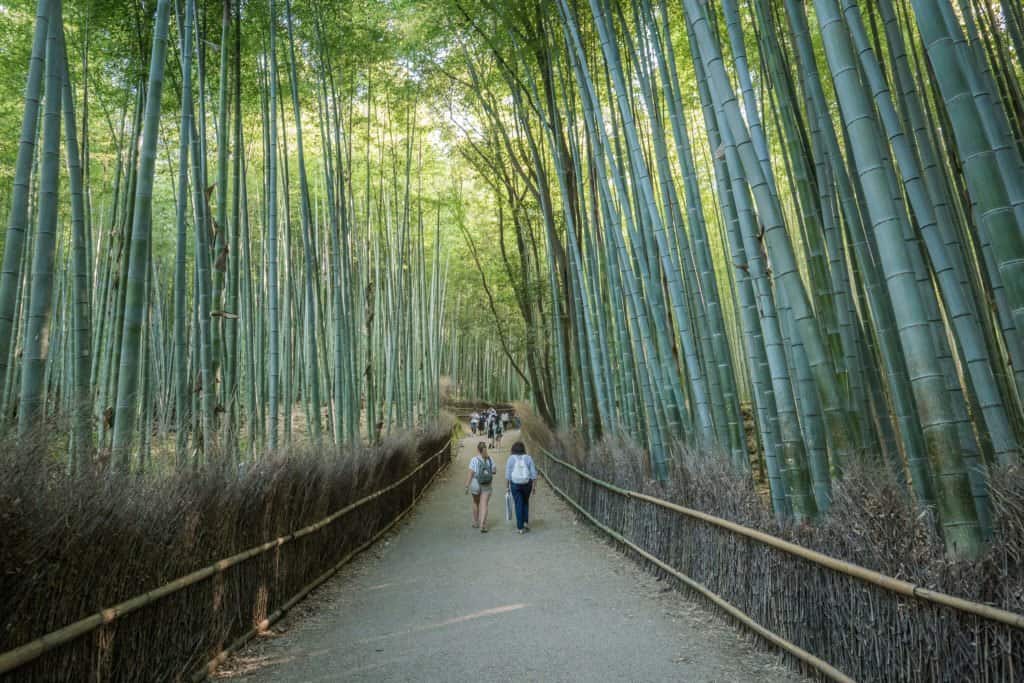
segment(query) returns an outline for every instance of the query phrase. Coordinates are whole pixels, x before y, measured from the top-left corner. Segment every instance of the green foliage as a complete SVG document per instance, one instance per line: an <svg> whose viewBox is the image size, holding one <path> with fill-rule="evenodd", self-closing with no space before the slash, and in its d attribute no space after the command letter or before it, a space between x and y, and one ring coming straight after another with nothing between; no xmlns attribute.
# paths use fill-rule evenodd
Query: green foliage
<svg viewBox="0 0 1024 683"><path fill-rule="evenodd" d="M240 0L225 21L224 3L202 1L187 42L181 3L172 4L164 91L158 103L147 92L156 3L66 0L63 13L84 176L91 320L91 420L103 445L118 412L141 410L148 416L119 440L149 445L172 424L198 455L225 431L233 443L276 446L275 430L329 425L335 442L376 437L376 429L411 425L435 409L442 374L466 397L531 398L544 419L592 438L627 431L647 445L657 475L663 474L663 446L678 438L728 455L735 467L765 476L776 514L810 518L829 507L832 483L852 461L874 453L899 473L922 506L938 505L946 527L987 528L986 464L1018 462L1024 388L1022 155L1024 14L1009 2L799 0L739 1L570 0L297 0L293 5ZM55 252L66 261L72 236L68 194L57 190L57 206L40 206L38 178L12 193L21 125L35 2L6 0L0 14L0 207L31 195L29 211L13 210L0 319L12 352L0 358L4 419L15 416L27 293L21 226L56 216ZM33 323L44 413L69 407L68 282L57 260L52 304L52 325ZM155 389L114 409L115 387L137 382ZM41 156L41 139L21 157L23 174ZM171 311L181 337L170 350Z"/></svg>

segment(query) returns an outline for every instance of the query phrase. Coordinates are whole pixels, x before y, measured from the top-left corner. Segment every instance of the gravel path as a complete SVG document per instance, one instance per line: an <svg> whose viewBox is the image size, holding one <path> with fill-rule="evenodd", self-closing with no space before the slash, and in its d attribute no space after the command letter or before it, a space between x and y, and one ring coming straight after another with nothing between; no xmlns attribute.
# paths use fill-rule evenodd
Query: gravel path
<svg viewBox="0 0 1024 683"><path fill-rule="evenodd" d="M470 498L462 493L465 474L475 439L462 439L459 456L397 529L328 582L278 626L230 660L217 676L257 681L459 681L465 680L602 681L799 681L771 655L755 652L740 634L648 574L604 542L542 483L531 505L531 533L521 536L504 520L503 471L509 448L518 434L510 432L495 457L499 465L488 535L471 528Z"/></svg>

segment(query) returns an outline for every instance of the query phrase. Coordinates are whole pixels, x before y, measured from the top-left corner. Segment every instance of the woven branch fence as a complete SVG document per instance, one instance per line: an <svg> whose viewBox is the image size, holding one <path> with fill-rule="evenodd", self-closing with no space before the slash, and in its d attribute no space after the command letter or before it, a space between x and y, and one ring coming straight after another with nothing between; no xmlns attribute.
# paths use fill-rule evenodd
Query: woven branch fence
<svg viewBox="0 0 1024 683"><path fill-rule="evenodd" d="M836 681L971 681L984 682L1024 680L1024 615L935 592L835 559L740 525L604 482L542 449L542 474L558 494L617 541L661 571L710 600L718 609L778 647L803 672Z"/></svg>
<svg viewBox="0 0 1024 683"><path fill-rule="evenodd" d="M0 644L14 648L0 654L0 681L184 681L205 679L234 650L279 619L302 598L389 529L408 512L451 458L451 433L444 431L425 435L416 445L396 447L341 467L314 464L305 469L282 466L272 473L280 480L265 485L265 499L249 501L226 526L247 526L241 534L237 528L230 538L248 538L263 530L266 541L200 568L112 606L96 605L84 618L41 636L30 633L41 621L38 611L25 618L7 620ZM200 521L179 519L179 525L190 528L189 538L208 533ZM305 525L275 537L283 518L306 521ZM170 563L181 562L170 545L154 549ZM65 567L43 567L70 584L67 573L83 569ZM65 600L55 596L51 610L68 610Z"/></svg>

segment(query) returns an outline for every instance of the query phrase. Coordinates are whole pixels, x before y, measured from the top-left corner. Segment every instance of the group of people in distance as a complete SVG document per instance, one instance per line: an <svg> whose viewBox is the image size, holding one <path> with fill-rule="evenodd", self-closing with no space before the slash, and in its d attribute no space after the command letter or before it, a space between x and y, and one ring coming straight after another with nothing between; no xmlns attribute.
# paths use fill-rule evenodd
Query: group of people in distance
<svg viewBox="0 0 1024 683"><path fill-rule="evenodd" d="M507 410L500 413L492 407L482 413L475 411L470 415L470 428L473 435L486 436L488 440L488 448L494 448L499 447L503 436L508 429L512 420L512 416Z"/></svg>
<svg viewBox="0 0 1024 683"><path fill-rule="evenodd" d="M510 455L505 465L505 478L508 491L514 503L515 520L518 533L523 534L529 531L529 500L535 488L538 473L532 458L527 454L524 443L519 440L512 445ZM472 495L473 528L479 528L482 533L487 533L488 506L493 490L493 484L497 469L497 465L489 453L487 445L483 440L477 444L477 454L470 460L465 487L465 492Z"/></svg>

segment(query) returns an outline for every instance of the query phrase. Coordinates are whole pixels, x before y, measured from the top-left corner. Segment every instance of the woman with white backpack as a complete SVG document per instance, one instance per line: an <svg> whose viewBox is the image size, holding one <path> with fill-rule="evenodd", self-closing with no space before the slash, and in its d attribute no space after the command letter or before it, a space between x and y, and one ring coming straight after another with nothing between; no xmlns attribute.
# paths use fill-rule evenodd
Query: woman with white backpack
<svg viewBox="0 0 1024 683"><path fill-rule="evenodd" d="M481 440L477 447L478 454L470 460L465 489L466 493L472 493L473 528L479 528L482 533L488 532L487 520L489 500L491 496L493 478L496 471L496 464L487 452L487 444Z"/></svg>
<svg viewBox="0 0 1024 683"><path fill-rule="evenodd" d="M517 531L522 534L529 531L529 499L534 489L534 485L538 475L535 465L531 457L527 455L524 442L518 441L511 446L511 454L506 464L505 475L514 503Z"/></svg>

